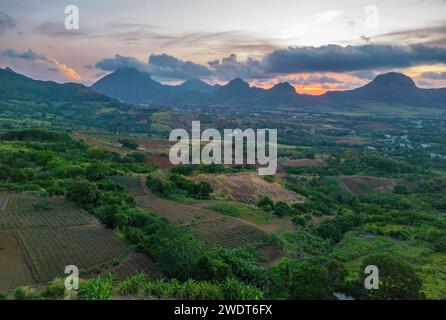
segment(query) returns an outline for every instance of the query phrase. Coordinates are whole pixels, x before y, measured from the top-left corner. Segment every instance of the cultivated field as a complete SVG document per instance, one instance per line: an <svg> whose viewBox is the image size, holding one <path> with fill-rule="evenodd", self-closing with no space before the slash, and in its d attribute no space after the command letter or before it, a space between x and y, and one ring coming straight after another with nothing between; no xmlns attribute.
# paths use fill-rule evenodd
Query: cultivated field
<svg viewBox="0 0 446 320"><path fill-rule="evenodd" d="M158 271L151 259L139 254L129 254L127 246L110 231L106 229L94 218L71 202L59 197L39 197L29 194L0 193L0 292L7 292L19 286L36 284L49 281L56 277L64 276L65 267L69 265L76 265L85 277L108 268L114 263L119 262L110 270L124 276L134 274L141 271L147 272L150 277L159 275Z"/></svg>
<svg viewBox="0 0 446 320"><path fill-rule="evenodd" d="M213 211L208 208L209 202L204 201L200 201L190 204L185 204L174 201L161 198L148 191L145 185L145 176L134 176L125 178L126 184L121 184L123 187L130 186L133 193L141 191L135 191L138 181L140 182L139 186L146 195L133 196L139 206L150 210L158 216L166 219L172 223L185 225L190 227L205 244L212 245L221 245L227 247L234 247L261 242L269 239L269 233L258 227L253 223L238 218L226 216L220 213ZM122 179L116 180L112 177L118 184Z"/></svg>
<svg viewBox="0 0 446 320"><path fill-rule="evenodd" d="M269 237L267 233L260 229L244 222L239 219L228 217L220 217L220 218L204 221L196 224L193 230L206 245L218 245L231 248L232 247L237 247L245 245L268 241Z"/></svg>
<svg viewBox="0 0 446 320"><path fill-rule="evenodd" d="M25 255L16 238L13 231L0 231L0 292L7 292L19 286L35 284L37 279L35 279L26 259Z"/></svg>
<svg viewBox="0 0 446 320"><path fill-rule="evenodd" d="M109 273L113 274L117 279L125 279L135 275L142 272L150 279L158 279L161 277L161 273L152 260L144 254L140 253L131 253L126 257L116 266L111 267L100 273L106 275Z"/></svg>
<svg viewBox="0 0 446 320"><path fill-rule="evenodd" d="M4 194L0 196L1 209L0 220L0 229L28 228L31 227L59 227L76 226L90 224L95 224L96 222L89 214L60 197L39 197L32 195Z"/></svg>
<svg viewBox="0 0 446 320"><path fill-rule="evenodd" d="M126 245L114 236L110 231L100 227L77 227L61 229L57 228L53 229L26 229L17 231L18 237L25 250L29 253L29 257L37 273L39 281L44 282L49 281L55 277L63 275L65 267L69 265L75 265L80 269L87 270L96 266L110 261L114 258L122 256L127 253L127 249Z"/></svg>

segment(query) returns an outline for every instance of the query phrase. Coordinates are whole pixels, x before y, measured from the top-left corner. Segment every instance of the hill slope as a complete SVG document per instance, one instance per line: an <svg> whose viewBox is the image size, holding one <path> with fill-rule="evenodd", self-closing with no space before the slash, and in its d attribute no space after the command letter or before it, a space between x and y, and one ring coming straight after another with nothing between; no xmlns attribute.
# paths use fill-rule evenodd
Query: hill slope
<svg viewBox="0 0 446 320"><path fill-rule="evenodd" d="M131 105L121 103L80 84L71 83L61 84L49 81L34 80L23 75L14 72L10 69L0 69L0 108L4 118L23 120L50 122L54 127L66 123L78 125L104 128L111 130L143 131L145 126L144 120L147 116L142 111Z"/></svg>

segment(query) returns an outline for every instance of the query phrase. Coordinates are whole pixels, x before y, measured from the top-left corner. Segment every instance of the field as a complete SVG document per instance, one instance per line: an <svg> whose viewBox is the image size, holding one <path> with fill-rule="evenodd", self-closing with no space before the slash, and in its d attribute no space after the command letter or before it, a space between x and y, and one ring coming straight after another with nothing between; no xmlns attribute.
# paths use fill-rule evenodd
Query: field
<svg viewBox="0 0 446 320"><path fill-rule="evenodd" d="M268 234L258 228L248 224L238 219L229 217L220 217L220 218L204 221L196 224L193 230L206 245L219 245L230 248L235 247L262 242L269 240Z"/></svg>
<svg viewBox="0 0 446 320"><path fill-rule="evenodd" d="M65 267L69 265L76 265L83 275L94 274L103 269L111 268L112 262L119 261L112 269L119 275L133 274L139 271L144 271L154 276L158 275L156 268L151 260L138 254L128 254L128 247L110 231L105 229L97 220L71 202L59 197L40 197L30 194L0 193L0 292L7 292L21 285L31 285L47 282L58 276L63 276Z"/></svg>
<svg viewBox="0 0 446 320"><path fill-rule="evenodd" d="M125 181L125 184L120 184L124 187L130 188L131 193L136 194L144 191L144 195L133 196L139 206L150 210L158 216L167 219L170 223L182 224L191 228L203 242L209 245L220 245L228 247L242 246L248 244L254 244L260 241L265 241L269 239L269 233L265 231L263 227L236 217L227 216L228 213L223 214L212 209L212 207L220 204L210 201L199 201L189 204L179 203L175 201L161 198L148 191L144 182L146 178L142 176L124 177L110 177L118 183ZM259 224L265 224L269 221L265 221ZM138 185L141 190L136 190Z"/></svg>
<svg viewBox="0 0 446 320"><path fill-rule="evenodd" d="M27 260L14 234L14 231L0 231L0 292L7 292L21 285L31 285L36 283L36 280L31 271L28 265Z"/></svg>
<svg viewBox="0 0 446 320"><path fill-rule="evenodd" d="M121 261L118 266L113 266L101 272L102 275L106 275L110 273L114 275L118 279L124 279L135 275L142 272L150 279L157 279L161 277L161 273L158 269L153 261L148 257L144 254L140 253L131 253Z"/></svg>
<svg viewBox="0 0 446 320"><path fill-rule="evenodd" d="M405 182L400 179L393 179L377 177L365 176L341 176L340 179L349 191L354 195L358 195L370 192L376 192L391 193L396 185L402 184Z"/></svg>
<svg viewBox="0 0 446 320"><path fill-rule="evenodd" d="M25 250L29 253L29 258L37 273L39 282L45 282L49 281L55 277L63 275L65 267L69 265L75 265L81 270L87 271L92 268L110 261L114 258L123 256L127 253L127 249L124 243L117 239L110 231L106 230L102 227L74 227L76 228L54 229L45 229L43 233L41 229L26 229L17 231L18 237Z"/></svg>
<svg viewBox="0 0 446 320"><path fill-rule="evenodd" d="M90 224L94 224L95 220L84 211L71 205L67 205L67 201L60 197L43 198L31 195L8 194L4 194L0 196L0 202L3 202L0 218L0 229L39 227L59 227L76 226Z"/></svg>
<svg viewBox="0 0 446 320"><path fill-rule="evenodd" d="M204 181L210 183L214 190L214 194L221 194L226 195L237 201L243 202L256 203L262 196L267 196L276 201L299 202L303 202L303 197L295 192L286 189L278 183L274 182L272 183L265 180L260 176L255 173L236 173L238 174L220 175L200 175L193 177L194 180L199 181Z"/></svg>

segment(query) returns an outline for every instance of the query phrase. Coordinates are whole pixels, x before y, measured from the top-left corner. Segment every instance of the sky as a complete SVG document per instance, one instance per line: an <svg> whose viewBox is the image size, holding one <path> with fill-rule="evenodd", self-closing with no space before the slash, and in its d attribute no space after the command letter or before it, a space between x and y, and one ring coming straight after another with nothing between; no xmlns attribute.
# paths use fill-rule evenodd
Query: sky
<svg viewBox="0 0 446 320"><path fill-rule="evenodd" d="M238 76L253 85L267 88L279 82L289 81L300 93L320 94L330 90L343 90L355 88L370 81L378 74L393 71L401 72L413 78L419 87L427 88L446 87L446 0L386 0L377 1L347 0L330 1L266 0L129 0L125 1L109 0L0 0L0 67L9 67L32 78L62 82L80 82L88 85L120 67L131 66L150 73L153 78L164 83L176 84L191 78L199 78L211 83L223 84ZM65 28L65 6L74 5L79 9L79 29L69 30Z"/></svg>

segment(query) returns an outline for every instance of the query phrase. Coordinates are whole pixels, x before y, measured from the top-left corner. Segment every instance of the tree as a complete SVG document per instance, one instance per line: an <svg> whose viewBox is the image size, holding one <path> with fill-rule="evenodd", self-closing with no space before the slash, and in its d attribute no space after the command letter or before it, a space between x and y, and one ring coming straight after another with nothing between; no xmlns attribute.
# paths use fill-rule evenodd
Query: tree
<svg viewBox="0 0 446 320"><path fill-rule="evenodd" d="M92 184L87 180L78 180L71 185L68 189L66 194L67 198L71 199L84 206L93 203L97 198L97 194L98 192L96 186Z"/></svg>
<svg viewBox="0 0 446 320"><path fill-rule="evenodd" d="M311 260L303 263L294 270L291 275L291 279L290 298L298 300L329 300L334 299L333 293L329 286L329 274L327 270L316 261L311 261Z"/></svg>
<svg viewBox="0 0 446 320"><path fill-rule="evenodd" d="M379 271L379 289L375 290L366 290L364 287L364 283L365 279L368 275L362 272L359 278L359 284L362 288L362 297L366 299L380 299L384 300L397 299L420 299L424 298L424 294L421 292L422 282L416 274L411 265L392 254L388 253L379 253L368 256L363 262L361 271L365 271L366 266L373 265L377 267Z"/></svg>

